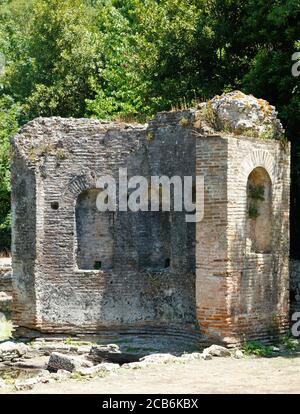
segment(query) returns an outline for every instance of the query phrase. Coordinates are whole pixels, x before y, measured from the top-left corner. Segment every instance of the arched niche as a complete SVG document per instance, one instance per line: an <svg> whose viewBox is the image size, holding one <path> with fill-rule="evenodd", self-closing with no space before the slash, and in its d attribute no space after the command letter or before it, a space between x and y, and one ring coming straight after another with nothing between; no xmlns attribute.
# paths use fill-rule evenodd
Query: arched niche
<svg viewBox="0 0 300 414"><path fill-rule="evenodd" d="M250 243L251 252L260 253L270 253L272 249L272 183L269 175L265 168L261 167L257 167L252 170L248 177L247 184L247 238Z"/></svg>
<svg viewBox="0 0 300 414"><path fill-rule="evenodd" d="M100 190L98 189L89 189L82 192L77 198L75 211L77 247L76 252L77 267L80 269L89 270L111 269L113 266L113 247L114 217L114 213L108 211L102 212L97 209L96 200Z"/></svg>

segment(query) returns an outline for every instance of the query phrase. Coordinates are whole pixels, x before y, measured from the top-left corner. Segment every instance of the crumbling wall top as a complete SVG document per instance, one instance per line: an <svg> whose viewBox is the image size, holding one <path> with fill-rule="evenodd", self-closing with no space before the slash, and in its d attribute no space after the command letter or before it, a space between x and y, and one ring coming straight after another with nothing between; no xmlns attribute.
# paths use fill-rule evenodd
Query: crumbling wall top
<svg viewBox="0 0 300 414"><path fill-rule="evenodd" d="M231 133L238 135L244 135L264 139L281 139L284 135L284 130L280 121L277 117L277 113L274 106L270 105L266 100L256 98L252 95L247 95L239 91L234 91L229 93L225 93L220 96L216 96L204 104L200 104L201 116L207 124L215 130Z"/></svg>
<svg viewBox="0 0 300 414"><path fill-rule="evenodd" d="M48 118L37 118L26 124L12 140L12 145L26 159L37 158L45 154L59 155L62 147L66 145L63 137L69 136L69 145L78 145L85 140L92 139L97 135L103 135L110 131L123 132L147 131L147 137L150 142L157 129L173 127L191 128L199 132L194 137L217 136L232 134L236 136L243 136L261 139L280 139L284 137L284 130L274 107L262 99L258 99L251 95L247 95L239 91L235 91L217 96L207 102L200 104L194 108L158 113L154 119L150 120L148 124L129 123L82 118L78 119L54 117Z"/></svg>
<svg viewBox="0 0 300 414"><path fill-rule="evenodd" d="M21 156L32 161L41 157L46 154L53 155L59 155L63 148L69 145L64 138L68 136L71 142L79 148L82 143L97 136L102 136L108 132L113 131L141 131L146 129L147 125L135 123L128 123L85 118L70 118L52 117L46 118L40 117L31 121L22 127L18 133L11 140L12 147L18 151Z"/></svg>

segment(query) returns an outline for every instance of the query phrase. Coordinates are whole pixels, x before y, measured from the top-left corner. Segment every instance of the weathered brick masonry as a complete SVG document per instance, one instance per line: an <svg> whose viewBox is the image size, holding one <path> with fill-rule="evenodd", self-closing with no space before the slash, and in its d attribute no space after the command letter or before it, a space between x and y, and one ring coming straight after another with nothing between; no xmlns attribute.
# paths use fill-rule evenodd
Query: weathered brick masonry
<svg viewBox="0 0 300 414"><path fill-rule="evenodd" d="M100 333L105 330L173 332L179 335L188 332L200 333L205 340L232 343L248 338L269 338L287 329L289 308L288 263L289 235L289 147L276 140L264 140L246 135L212 131L203 127L203 111L199 109L158 114L148 125L127 124L86 119L39 118L28 123L13 140L12 182L14 321L20 328L48 333ZM96 209L97 179L105 174L117 178L120 167L128 167L128 176L141 175L147 178L154 175L181 176L203 175L205 186L205 207L203 220L198 223L186 223L185 212L100 212ZM252 205L252 188L263 189L264 196ZM256 212L250 217L249 208Z"/></svg>
<svg viewBox="0 0 300 414"><path fill-rule="evenodd" d="M235 138L223 136L207 138L197 141L197 174L204 174L206 184L205 219L197 225L197 276L196 287L197 317L204 331L209 335L231 343L245 338L262 339L273 337L288 328L289 294L289 160L288 150L283 150L278 142L242 137ZM269 219L272 225L272 231L269 249L265 251L256 251L249 244L249 226L252 220L248 217L247 204L247 181L250 173L258 167L266 170L270 178L272 189L271 211ZM258 231L264 233L265 229L262 223Z"/></svg>

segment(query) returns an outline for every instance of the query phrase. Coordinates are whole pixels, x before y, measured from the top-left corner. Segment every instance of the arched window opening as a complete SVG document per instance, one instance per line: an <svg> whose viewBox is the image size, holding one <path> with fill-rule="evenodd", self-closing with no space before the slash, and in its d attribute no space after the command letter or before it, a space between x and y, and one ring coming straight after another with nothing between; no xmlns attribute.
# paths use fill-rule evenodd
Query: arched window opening
<svg viewBox="0 0 300 414"><path fill-rule="evenodd" d="M272 222L271 218L272 214L272 185L271 180L266 170L261 167L257 167L249 174L247 185L247 211L248 221L247 237L250 242L252 252L261 253L270 253L272 245Z"/></svg>
<svg viewBox="0 0 300 414"><path fill-rule="evenodd" d="M105 212L101 212L97 209L96 200L100 190L98 189L91 189L83 192L78 196L77 200L75 213L76 217L77 253L77 265L79 269L92 270L104 270L113 268L113 240L114 218L114 213L109 211Z"/></svg>

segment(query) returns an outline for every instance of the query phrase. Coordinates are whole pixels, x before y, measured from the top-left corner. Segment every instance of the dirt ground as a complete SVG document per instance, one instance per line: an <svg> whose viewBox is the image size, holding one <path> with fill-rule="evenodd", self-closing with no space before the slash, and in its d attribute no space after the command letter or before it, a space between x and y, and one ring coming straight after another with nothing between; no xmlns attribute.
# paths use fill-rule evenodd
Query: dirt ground
<svg viewBox="0 0 300 414"><path fill-rule="evenodd" d="M129 393L144 393L148 394L155 393L163 394L174 393L300 393L300 356L292 357L261 358L247 357L242 359L224 358L214 358L208 361L200 360L183 364L173 363L140 369L122 369L103 378L96 378L89 380L70 380L59 383L36 385L33 390L21 393L53 393L57 394L66 393L124 394Z"/></svg>

